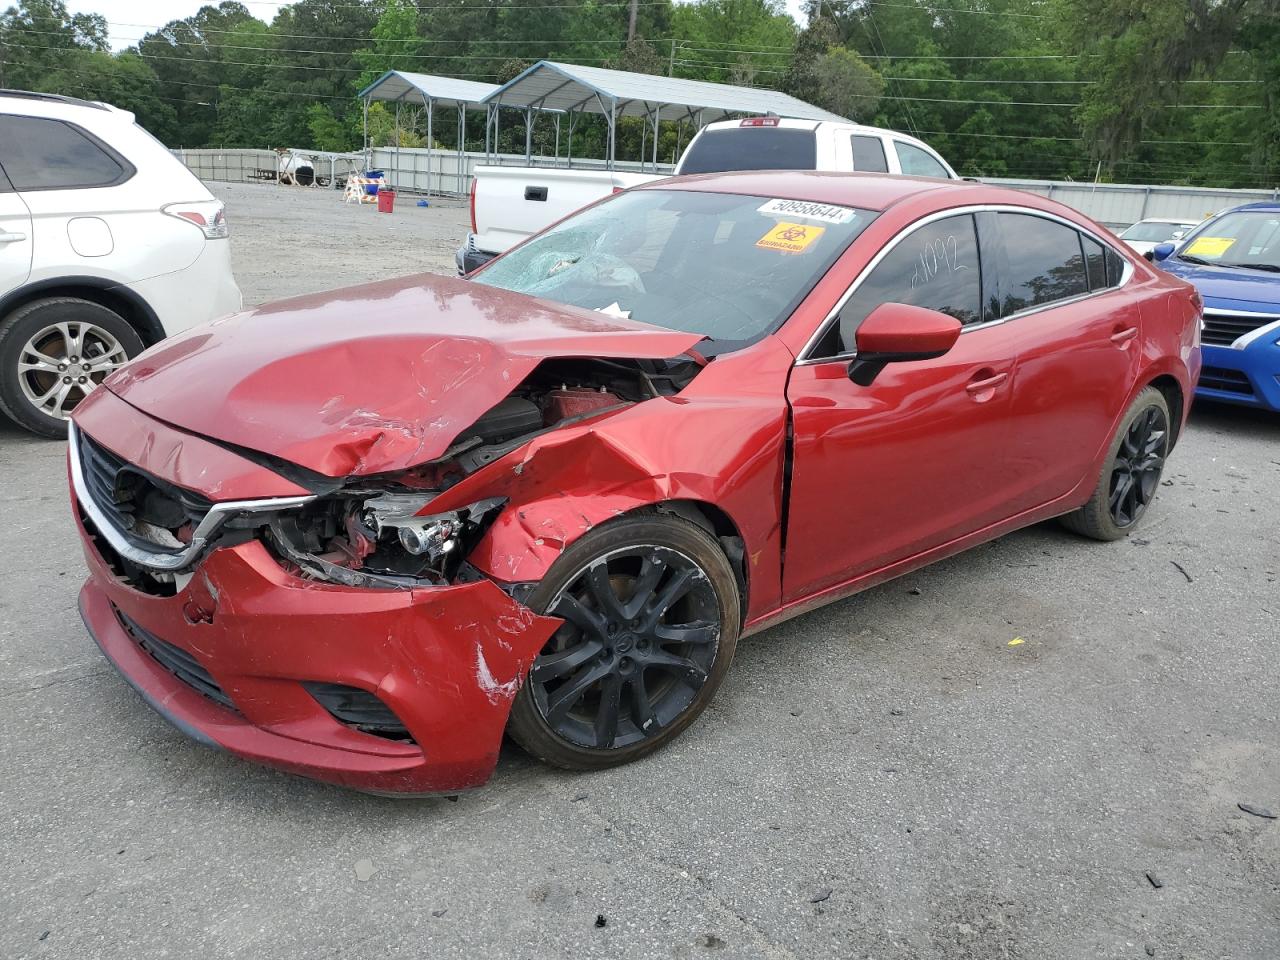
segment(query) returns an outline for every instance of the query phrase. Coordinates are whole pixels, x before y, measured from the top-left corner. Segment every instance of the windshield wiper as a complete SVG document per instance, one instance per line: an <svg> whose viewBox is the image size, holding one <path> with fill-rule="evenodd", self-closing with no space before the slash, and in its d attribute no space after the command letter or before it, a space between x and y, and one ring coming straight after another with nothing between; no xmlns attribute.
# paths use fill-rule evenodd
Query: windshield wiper
<svg viewBox="0 0 1280 960"><path fill-rule="evenodd" d="M1193 255L1183 254L1177 254L1177 258L1182 261L1200 265L1222 265L1220 264L1214 264L1209 261Z"/></svg>
<svg viewBox="0 0 1280 960"><path fill-rule="evenodd" d="M1219 262L1217 266L1260 270L1270 272L1280 272L1280 265L1268 263L1243 263Z"/></svg>

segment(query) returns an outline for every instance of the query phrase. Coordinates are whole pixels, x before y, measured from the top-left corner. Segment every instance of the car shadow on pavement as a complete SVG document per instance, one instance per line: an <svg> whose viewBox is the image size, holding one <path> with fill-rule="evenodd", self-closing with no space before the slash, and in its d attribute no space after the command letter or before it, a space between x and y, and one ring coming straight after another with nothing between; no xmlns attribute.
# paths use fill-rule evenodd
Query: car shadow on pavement
<svg viewBox="0 0 1280 960"><path fill-rule="evenodd" d="M1244 436L1275 439L1280 436L1280 412L1196 399L1193 405L1188 425L1192 429L1208 428L1221 433L1238 433Z"/></svg>

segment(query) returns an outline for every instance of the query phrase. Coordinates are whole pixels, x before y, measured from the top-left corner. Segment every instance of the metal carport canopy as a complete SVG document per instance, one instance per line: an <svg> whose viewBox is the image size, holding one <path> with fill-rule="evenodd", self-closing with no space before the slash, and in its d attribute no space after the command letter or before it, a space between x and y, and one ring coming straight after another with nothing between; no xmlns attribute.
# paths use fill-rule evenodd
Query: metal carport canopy
<svg viewBox="0 0 1280 960"><path fill-rule="evenodd" d="M387 72L359 93L358 98L387 101L399 101L416 92L419 97L447 106L465 106L479 109L488 96L499 89L498 85L447 77L393 70Z"/></svg>
<svg viewBox="0 0 1280 960"><path fill-rule="evenodd" d="M494 88L485 101L507 107L608 114L612 105L616 116L644 116L652 119L656 108L661 120L687 120L697 116L704 124L735 114L762 115L772 114L788 118L848 122L844 118L777 91L545 61L540 61L501 87Z"/></svg>
<svg viewBox="0 0 1280 960"><path fill-rule="evenodd" d="M395 186L399 188L400 166L399 126L401 105L412 95L421 100L427 115L427 193L431 193L435 164L434 112L437 106L453 107L457 112L457 193L465 192L464 160L466 111L470 109L489 109L482 102L499 88L495 85L454 78L391 70L357 94L364 109L364 149L367 164L370 158L368 130L368 109L372 100L391 102L395 104L396 123L395 152L396 157Z"/></svg>

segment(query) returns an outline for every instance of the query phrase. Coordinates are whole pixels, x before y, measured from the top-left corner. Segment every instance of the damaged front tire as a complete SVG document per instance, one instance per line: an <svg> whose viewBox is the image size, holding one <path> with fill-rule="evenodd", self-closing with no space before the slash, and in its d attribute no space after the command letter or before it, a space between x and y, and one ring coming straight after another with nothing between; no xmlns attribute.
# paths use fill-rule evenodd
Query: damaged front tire
<svg viewBox="0 0 1280 960"><path fill-rule="evenodd" d="M528 752L553 765L574 769L597 769L626 763L659 749L682 732L708 704L730 666L741 625L740 600L733 570L715 538L691 522L672 516L635 515L601 526L577 541L555 563L527 601L533 609L565 620L538 656L513 705L508 732Z"/></svg>

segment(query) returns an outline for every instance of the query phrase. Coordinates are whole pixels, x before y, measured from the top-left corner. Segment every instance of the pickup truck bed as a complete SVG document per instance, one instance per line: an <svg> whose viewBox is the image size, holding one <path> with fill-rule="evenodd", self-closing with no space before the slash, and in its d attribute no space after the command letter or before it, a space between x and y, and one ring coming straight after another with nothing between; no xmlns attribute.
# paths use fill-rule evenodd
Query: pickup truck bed
<svg viewBox="0 0 1280 960"><path fill-rule="evenodd" d="M484 166L476 168L471 197L473 232L457 255L459 272L465 274L529 236L603 197L630 187L663 178L659 176L605 170Z"/></svg>

